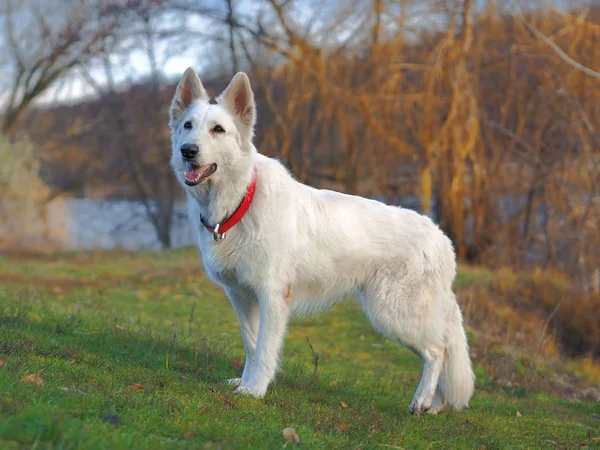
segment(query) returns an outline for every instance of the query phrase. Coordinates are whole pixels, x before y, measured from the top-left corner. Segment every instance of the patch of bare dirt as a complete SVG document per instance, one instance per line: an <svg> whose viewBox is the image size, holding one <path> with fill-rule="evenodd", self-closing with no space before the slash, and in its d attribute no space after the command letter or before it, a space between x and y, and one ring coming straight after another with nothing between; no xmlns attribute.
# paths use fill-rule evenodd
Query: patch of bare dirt
<svg viewBox="0 0 600 450"><path fill-rule="evenodd" d="M103 289L125 284L133 285L150 282L155 279L163 277L186 279L185 275L181 275L180 271L174 271L168 272L163 271L159 272L139 274L128 276L117 277L113 276L108 276L91 279L81 278L77 279L59 278L50 278L30 277L20 274L0 274L0 284L8 284L32 286L42 288L66 290L85 287Z"/></svg>
<svg viewBox="0 0 600 450"><path fill-rule="evenodd" d="M108 260L136 254L123 250L96 251L88 253L84 252L72 253L61 253L51 249L48 251L37 250L24 248L23 249L3 248L0 244L0 256L8 258L15 261L41 261L50 263L53 262L64 262L66 257L71 262L76 265L97 263L102 260Z"/></svg>

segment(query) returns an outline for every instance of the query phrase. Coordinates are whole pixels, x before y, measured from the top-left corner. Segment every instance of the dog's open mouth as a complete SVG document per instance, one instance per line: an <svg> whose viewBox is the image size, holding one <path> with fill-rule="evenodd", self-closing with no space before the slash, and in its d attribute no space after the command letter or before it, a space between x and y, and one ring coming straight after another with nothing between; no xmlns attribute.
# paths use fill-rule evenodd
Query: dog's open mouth
<svg viewBox="0 0 600 450"><path fill-rule="evenodd" d="M186 170L184 170L184 177L186 185L191 186L196 186L209 177L217 170L217 166L215 163L203 166L199 166L191 162L187 162Z"/></svg>

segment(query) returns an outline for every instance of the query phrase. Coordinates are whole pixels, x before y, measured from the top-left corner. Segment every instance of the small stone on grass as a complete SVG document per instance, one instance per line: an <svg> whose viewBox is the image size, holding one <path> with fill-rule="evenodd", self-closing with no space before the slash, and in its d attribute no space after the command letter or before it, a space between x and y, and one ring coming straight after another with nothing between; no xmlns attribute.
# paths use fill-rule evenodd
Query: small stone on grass
<svg viewBox="0 0 600 450"><path fill-rule="evenodd" d="M102 421L105 422L109 423L113 425L117 425L121 424L121 421L117 414L107 414L102 417Z"/></svg>

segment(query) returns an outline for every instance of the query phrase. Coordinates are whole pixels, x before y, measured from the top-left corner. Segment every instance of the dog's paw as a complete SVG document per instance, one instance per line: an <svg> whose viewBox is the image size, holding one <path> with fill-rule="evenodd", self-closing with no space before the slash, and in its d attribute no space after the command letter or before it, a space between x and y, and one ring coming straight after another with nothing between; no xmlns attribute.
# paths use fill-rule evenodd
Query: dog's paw
<svg viewBox="0 0 600 450"><path fill-rule="evenodd" d="M439 413L443 412L445 409L445 405L441 403L436 404L435 401L434 403L427 411L428 414L432 415L436 415Z"/></svg>
<svg viewBox="0 0 600 450"><path fill-rule="evenodd" d="M431 399L428 403L425 399L418 398L414 398L410 404L408 410L410 414L415 414L419 415L423 413L427 412L431 409L432 405Z"/></svg>
<svg viewBox="0 0 600 450"><path fill-rule="evenodd" d="M426 412L431 415L435 415L445 410L445 405L440 396L438 392L436 392L433 401L431 408Z"/></svg>
<svg viewBox="0 0 600 450"><path fill-rule="evenodd" d="M244 384L244 382L242 378L232 378L226 380L225 383L232 386L240 386Z"/></svg>
<svg viewBox="0 0 600 450"><path fill-rule="evenodd" d="M251 396L255 398L263 398L266 392L266 390L260 390L256 389L246 386L240 386L233 392L236 394L247 395Z"/></svg>

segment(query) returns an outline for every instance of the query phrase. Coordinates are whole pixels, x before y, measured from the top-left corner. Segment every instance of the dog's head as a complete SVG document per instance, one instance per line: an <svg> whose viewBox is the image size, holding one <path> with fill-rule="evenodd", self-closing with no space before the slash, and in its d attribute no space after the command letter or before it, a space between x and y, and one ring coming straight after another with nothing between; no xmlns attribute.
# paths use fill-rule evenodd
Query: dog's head
<svg viewBox="0 0 600 450"><path fill-rule="evenodd" d="M253 94L247 74L241 72L236 74L229 85L217 99L217 104L210 104L208 95L194 69L187 68L177 88L170 110L170 123L172 142L172 153L171 164L179 181L184 185L193 188L210 179L213 182L236 179L236 175L246 170L252 149L252 137L256 114Z"/></svg>

